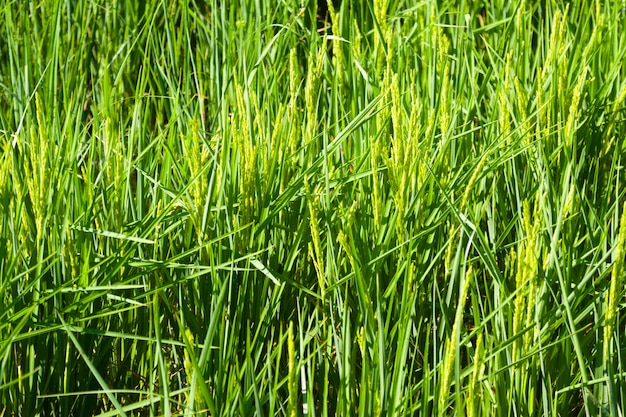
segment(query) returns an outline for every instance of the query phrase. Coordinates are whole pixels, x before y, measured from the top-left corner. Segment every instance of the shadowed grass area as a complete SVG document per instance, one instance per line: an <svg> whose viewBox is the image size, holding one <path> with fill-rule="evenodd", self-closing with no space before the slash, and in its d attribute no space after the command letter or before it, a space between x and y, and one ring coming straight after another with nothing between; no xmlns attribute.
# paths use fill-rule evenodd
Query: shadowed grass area
<svg viewBox="0 0 626 417"><path fill-rule="evenodd" d="M624 318L626 217L624 164L626 128L626 5L621 1L415 2L400 0L344 1L163 1L44 0L27 4L8 0L0 12L0 416L339 415L575 415L619 415L626 404Z"/></svg>

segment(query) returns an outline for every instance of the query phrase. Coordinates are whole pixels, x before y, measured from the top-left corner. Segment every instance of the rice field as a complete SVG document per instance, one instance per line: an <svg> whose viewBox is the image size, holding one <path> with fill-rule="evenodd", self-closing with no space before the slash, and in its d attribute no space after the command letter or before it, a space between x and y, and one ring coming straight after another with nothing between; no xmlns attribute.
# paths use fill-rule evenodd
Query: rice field
<svg viewBox="0 0 626 417"><path fill-rule="evenodd" d="M626 2L581 0L455 1L365 0L209 0L203 1L6 0L0 10L0 416L454 416L623 416L626 405L626 173Z"/></svg>

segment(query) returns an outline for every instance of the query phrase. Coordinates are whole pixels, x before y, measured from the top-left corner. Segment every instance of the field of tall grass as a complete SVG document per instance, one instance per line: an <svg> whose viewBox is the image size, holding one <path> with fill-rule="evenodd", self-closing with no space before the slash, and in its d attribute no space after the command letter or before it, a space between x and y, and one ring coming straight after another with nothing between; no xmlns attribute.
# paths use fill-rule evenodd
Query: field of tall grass
<svg viewBox="0 0 626 417"><path fill-rule="evenodd" d="M0 416L275 416L432 416L623 416L626 405L626 172L626 3L622 0L469 1L347 0L322 5L316 0L145 0L44 0L27 2L7 0L0 12Z"/></svg>

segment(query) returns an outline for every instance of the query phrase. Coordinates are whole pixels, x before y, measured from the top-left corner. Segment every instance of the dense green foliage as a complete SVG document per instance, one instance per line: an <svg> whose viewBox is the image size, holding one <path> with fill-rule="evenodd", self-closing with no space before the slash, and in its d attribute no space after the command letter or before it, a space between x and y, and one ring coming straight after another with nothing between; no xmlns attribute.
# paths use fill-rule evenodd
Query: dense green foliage
<svg viewBox="0 0 626 417"><path fill-rule="evenodd" d="M470 415L622 415L626 402L625 274L626 208L626 2L588 0L417 2L405 0L337 1L318 17L318 2L307 0L240 1L6 0L0 12L0 416L175 415Z"/></svg>

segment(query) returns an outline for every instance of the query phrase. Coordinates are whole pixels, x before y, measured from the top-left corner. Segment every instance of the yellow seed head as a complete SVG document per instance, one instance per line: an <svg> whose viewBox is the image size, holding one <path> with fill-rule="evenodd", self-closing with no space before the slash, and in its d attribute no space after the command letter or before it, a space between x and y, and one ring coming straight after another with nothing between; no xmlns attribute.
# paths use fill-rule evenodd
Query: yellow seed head
<svg viewBox="0 0 626 417"><path fill-rule="evenodd" d="M565 136L566 143L569 144L572 142L575 130L580 101L581 99L584 86L586 80L587 70L586 66L579 75L575 86L573 92L564 134Z"/></svg>
<svg viewBox="0 0 626 417"><path fill-rule="evenodd" d="M380 194L380 182L378 174L378 163L380 150L378 140L373 137L370 137L370 152L372 176L372 188L371 201L376 233L380 229L381 223L381 214L382 202Z"/></svg>
<svg viewBox="0 0 626 417"><path fill-rule="evenodd" d="M604 345L603 352L605 361L609 361L609 349L612 338L618 311L618 304L623 288L622 284L624 260L626 245L626 204L624 204L620 220L620 224L615 251L615 260L613 264L611 278L610 287L606 297L606 311L604 333Z"/></svg>
<svg viewBox="0 0 626 417"><path fill-rule="evenodd" d="M445 355L443 360L440 390L439 393L438 414L443 415L445 410L450 388L450 381L454 364L456 360L456 349L462 323L464 310L470 285L472 283L474 274L472 266L467 269L462 285L456 312L451 336L446 339L445 350Z"/></svg>
<svg viewBox="0 0 626 417"><path fill-rule="evenodd" d="M318 283L322 300L325 300L326 288L326 274L321 242L321 235L318 222L319 206L319 197L312 195L307 179L305 177L305 189L307 197L307 203L309 211L310 221L310 226L313 248L309 251L315 265L318 279Z"/></svg>
<svg viewBox="0 0 626 417"><path fill-rule="evenodd" d="M471 195L471 192L477 180L483 169L490 154L487 150L483 155L479 161L470 178L467 184L465 193L464 194L460 206L460 211L464 210Z"/></svg>
<svg viewBox="0 0 626 417"><path fill-rule="evenodd" d="M356 19L354 19L353 22L354 33L352 43L351 41L352 47L352 52L357 60L361 62L362 54L363 54L362 47L362 35L360 31L359 26Z"/></svg>
<svg viewBox="0 0 626 417"><path fill-rule="evenodd" d="M342 41L340 40L341 34L341 28L338 14L332 1L328 1L327 4L331 22L332 24L332 30L334 37L332 43L333 59L340 90L341 90L343 83L343 70L344 60L343 56Z"/></svg>
<svg viewBox="0 0 626 417"><path fill-rule="evenodd" d="M440 105L439 106L439 114L440 128L443 140L447 138L451 120L451 100L450 71L450 61L446 58L442 81Z"/></svg>
<svg viewBox="0 0 626 417"><path fill-rule="evenodd" d="M483 360L484 349L483 346L483 335L481 331L478 336L473 360L473 369L468 390L467 413L467 417L474 417L477 415L475 407L476 397L476 391L479 386L478 382L482 376Z"/></svg>

